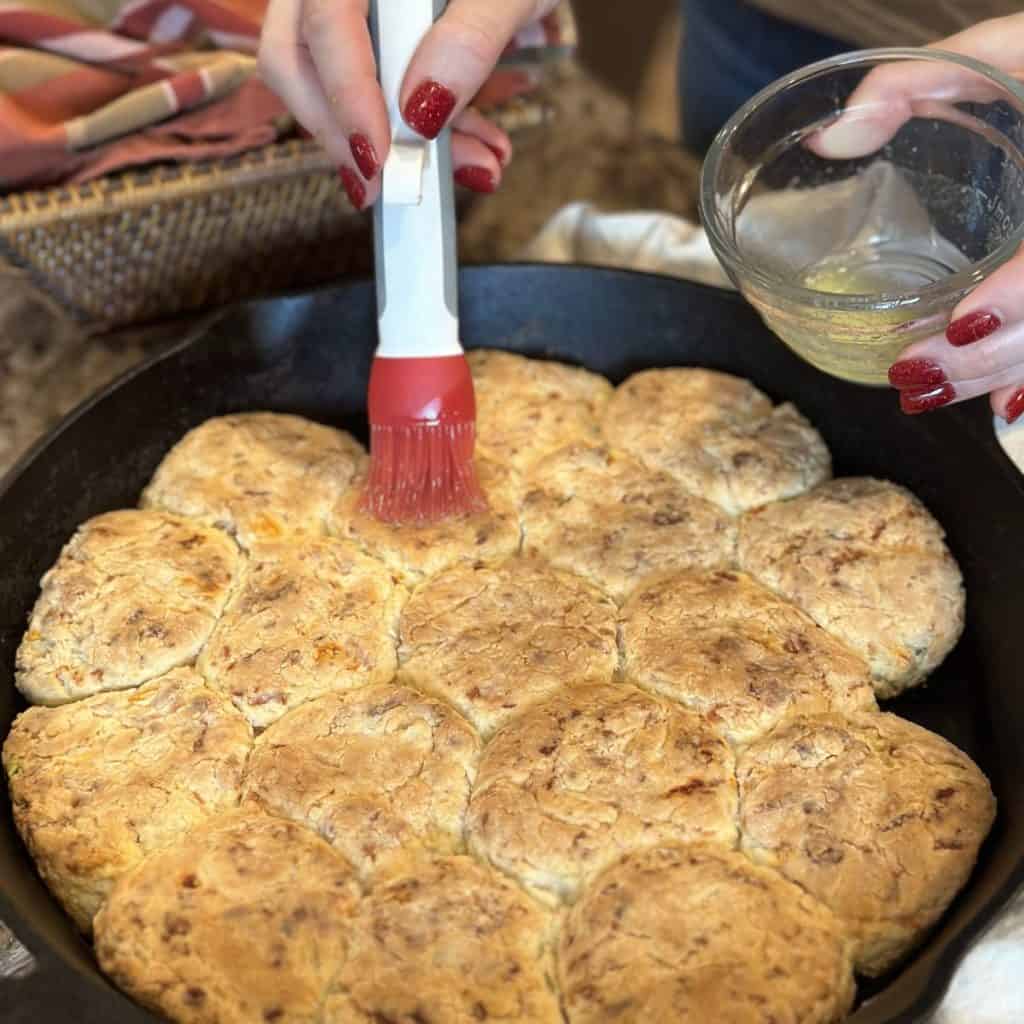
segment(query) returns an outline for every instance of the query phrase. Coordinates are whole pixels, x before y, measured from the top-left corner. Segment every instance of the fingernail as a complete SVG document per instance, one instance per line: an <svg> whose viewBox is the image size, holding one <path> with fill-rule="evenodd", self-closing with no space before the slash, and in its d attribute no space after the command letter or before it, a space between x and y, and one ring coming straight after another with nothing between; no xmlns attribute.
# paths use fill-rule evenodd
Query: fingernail
<svg viewBox="0 0 1024 1024"><path fill-rule="evenodd" d="M900 391L900 407L903 412L910 415L920 414L947 405L955 399L955 391L951 383L946 382L937 387L922 391Z"/></svg>
<svg viewBox="0 0 1024 1024"><path fill-rule="evenodd" d="M1024 412L1024 387L1014 393L1007 402L1005 409L1004 418L1007 424L1013 424Z"/></svg>
<svg viewBox="0 0 1024 1024"><path fill-rule="evenodd" d="M379 168L379 161L372 145L366 136L360 133L353 133L349 138L351 152L357 166L364 178L368 180L374 177Z"/></svg>
<svg viewBox="0 0 1024 1024"><path fill-rule="evenodd" d="M417 132L428 139L436 139L456 104L456 97L452 91L432 79L427 79L416 88L407 102L403 112L404 120Z"/></svg>
<svg viewBox="0 0 1024 1024"><path fill-rule="evenodd" d="M935 361L928 359L917 358L898 361L892 365L888 372L888 378L891 385L896 388L901 389L921 390L934 387L946 382L947 376L941 367Z"/></svg>
<svg viewBox="0 0 1024 1024"><path fill-rule="evenodd" d="M454 172L454 179L459 185L479 193L493 193L496 188L496 181L491 171L481 166L468 166L460 168Z"/></svg>
<svg viewBox="0 0 1024 1024"><path fill-rule="evenodd" d="M982 311L977 311L965 315L950 323L946 330L946 338L951 345L961 347L979 341L996 331L1002 324L1001 319L994 313Z"/></svg>
<svg viewBox="0 0 1024 1024"><path fill-rule="evenodd" d="M339 171L341 179L351 204L358 210L362 210L365 202L366 190L362 180L350 167L342 166Z"/></svg>

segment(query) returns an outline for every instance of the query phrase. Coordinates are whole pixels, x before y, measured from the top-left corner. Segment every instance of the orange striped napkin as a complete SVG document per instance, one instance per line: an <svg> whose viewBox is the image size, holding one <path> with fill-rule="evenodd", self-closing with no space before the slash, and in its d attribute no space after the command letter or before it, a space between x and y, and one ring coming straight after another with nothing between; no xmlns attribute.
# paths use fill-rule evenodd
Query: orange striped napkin
<svg viewBox="0 0 1024 1024"><path fill-rule="evenodd" d="M266 0L0 0L0 191L84 181L121 169L142 164L221 157L260 147L295 131L284 107L257 76L255 56ZM521 32L476 102L483 109L534 88L544 63L573 49L576 31L566 3L554 13Z"/></svg>

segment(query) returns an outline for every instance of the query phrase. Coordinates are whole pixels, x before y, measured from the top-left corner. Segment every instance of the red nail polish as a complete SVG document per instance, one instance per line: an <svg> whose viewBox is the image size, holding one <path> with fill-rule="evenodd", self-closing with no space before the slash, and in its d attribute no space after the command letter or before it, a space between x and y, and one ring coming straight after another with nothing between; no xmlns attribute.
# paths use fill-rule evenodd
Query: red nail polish
<svg viewBox="0 0 1024 1024"><path fill-rule="evenodd" d="M955 399L955 391L951 383L946 382L937 387L922 391L900 391L900 407L904 413L912 415L923 413L947 405Z"/></svg>
<svg viewBox="0 0 1024 1024"><path fill-rule="evenodd" d="M372 145L366 136L360 133L353 133L349 138L351 152L357 166L364 178L368 180L374 177L379 168L379 161Z"/></svg>
<svg viewBox="0 0 1024 1024"><path fill-rule="evenodd" d="M1004 418L1007 424L1013 424L1024 412L1024 388L1020 388L1014 393L1007 402L1005 408Z"/></svg>
<svg viewBox="0 0 1024 1024"><path fill-rule="evenodd" d="M951 345L961 347L978 341L988 336L1001 327L1002 321L996 314L982 311L977 311L965 315L950 323L946 330L946 338Z"/></svg>
<svg viewBox="0 0 1024 1024"><path fill-rule="evenodd" d="M351 204L358 210L362 210L365 202L366 194L365 186L357 174L350 167L342 166L339 171L341 179Z"/></svg>
<svg viewBox="0 0 1024 1024"><path fill-rule="evenodd" d="M428 139L436 139L456 104L456 98L453 92L434 80L427 79L416 88L407 102L403 112L404 120L417 132Z"/></svg>
<svg viewBox="0 0 1024 1024"><path fill-rule="evenodd" d="M920 358L899 361L892 365L888 372L888 378L891 385L899 389L921 390L935 387L947 382L947 376L941 367L933 360Z"/></svg>
<svg viewBox="0 0 1024 1024"><path fill-rule="evenodd" d="M454 171L454 179L459 185L479 193L493 193L496 188L495 179L491 171L486 168L478 166L466 166Z"/></svg>

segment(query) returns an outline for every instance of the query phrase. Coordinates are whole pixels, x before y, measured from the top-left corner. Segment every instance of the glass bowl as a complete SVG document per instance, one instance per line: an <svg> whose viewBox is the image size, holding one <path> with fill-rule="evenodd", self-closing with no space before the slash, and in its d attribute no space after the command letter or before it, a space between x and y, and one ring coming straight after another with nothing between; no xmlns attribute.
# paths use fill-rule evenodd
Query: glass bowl
<svg viewBox="0 0 1024 1024"><path fill-rule="evenodd" d="M728 275L778 337L812 365L836 377L868 384L886 384L888 368L906 344L944 329L955 304L1016 251L1024 235L1024 87L1010 77L969 58L933 50L891 48L850 53L806 67L774 83L743 106L722 129L708 152L701 178L701 216L712 247Z"/></svg>

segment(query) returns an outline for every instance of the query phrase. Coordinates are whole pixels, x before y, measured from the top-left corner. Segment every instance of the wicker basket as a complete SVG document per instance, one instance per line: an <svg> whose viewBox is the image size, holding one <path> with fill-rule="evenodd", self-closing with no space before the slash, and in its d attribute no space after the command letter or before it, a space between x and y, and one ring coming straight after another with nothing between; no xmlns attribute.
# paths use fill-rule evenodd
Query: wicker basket
<svg viewBox="0 0 1024 1024"><path fill-rule="evenodd" d="M315 143L295 140L233 158L197 164L161 165L147 171L119 173L89 184L0 196L0 261L18 269L88 334L147 323L282 290L312 286L348 274L369 272L372 262L370 217L350 206L332 163ZM553 109L544 87L527 99L512 100L495 117L515 140L548 122Z"/></svg>
<svg viewBox="0 0 1024 1024"><path fill-rule="evenodd" d="M314 284L369 267L369 220L350 206L328 159L315 144L296 140L227 160L124 173L79 186L16 194L0 199L0 257L19 269L85 329L94 332L203 309L269 292Z"/></svg>

